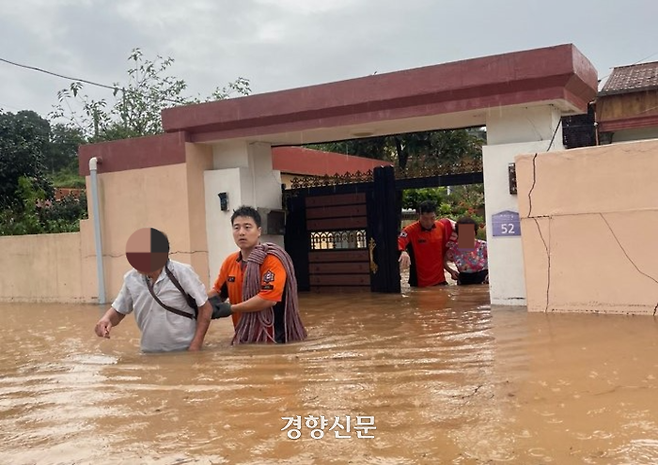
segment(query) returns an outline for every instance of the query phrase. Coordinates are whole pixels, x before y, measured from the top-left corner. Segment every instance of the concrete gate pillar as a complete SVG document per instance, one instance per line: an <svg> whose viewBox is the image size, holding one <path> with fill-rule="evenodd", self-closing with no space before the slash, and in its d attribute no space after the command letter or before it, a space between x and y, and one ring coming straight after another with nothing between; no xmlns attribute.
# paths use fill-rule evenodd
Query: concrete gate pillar
<svg viewBox="0 0 658 465"><path fill-rule="evenodd" d="M272 162L271 145L264 143L251 143L241 141L220 143L213 146L213 170L204 171L206 218L210 276L210 285L214 282L222 262L227 255L238 250L233 239L230 218L234 210L243 205L275 210L282 208L281 176L279 171L273 171ZM283 235L272 236L263 234L261 241L275 242L283 247ZM226 195L227 203L226 210L221 210L220 194Z"/></svg>
<svg viewBox="0 0 658 465"><path fill-rule="evenodd" d="M526 305L526 297L521 236L513 234L509 226L501 227L493 223L494 215L501 212L513 212L519 214L517 196L510 194L508 170L508 166L514 163L514 156L521 154L545 152L549 150L563 150L562 131L560 123L561 111L549 105L520 108L502 108L490 111L486 117L487 139L487 146L483 147L483 167L488 249L489 259L490 295L492 305ZM498 236L503 231L511 234Z"/></svg>

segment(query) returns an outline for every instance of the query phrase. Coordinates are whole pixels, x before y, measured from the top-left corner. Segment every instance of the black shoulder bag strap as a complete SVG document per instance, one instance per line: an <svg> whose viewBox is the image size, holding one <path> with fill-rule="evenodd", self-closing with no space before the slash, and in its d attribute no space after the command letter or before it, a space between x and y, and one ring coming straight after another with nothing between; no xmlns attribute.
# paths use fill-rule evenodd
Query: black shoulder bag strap
<svg viewBox="0 0 658 465"><path fill-rule="evenodd" d="M166 310L178 315L184 317L191 319L195 319L196 313L196 308L195 310L195 314L194 316L186 312L174 308L164 304L157 296L154 291L152 286L148 278L144 275L145 282L149 291L156 302ZM178 282L166 265L165 264L165 269L168 276L172 281L177 288L185 295L186 295Z"/></svg>
<svg viewBox="0 0 658 465"><path fill-rule="evenodd" d="M189 306L193 309L195 313L195 318L198 314L198 307L194 298L188 293L184 290L179 282L173 273L169 268L167 263L165 266L165 271L167 275L172 282L185 298Z"/></svg>

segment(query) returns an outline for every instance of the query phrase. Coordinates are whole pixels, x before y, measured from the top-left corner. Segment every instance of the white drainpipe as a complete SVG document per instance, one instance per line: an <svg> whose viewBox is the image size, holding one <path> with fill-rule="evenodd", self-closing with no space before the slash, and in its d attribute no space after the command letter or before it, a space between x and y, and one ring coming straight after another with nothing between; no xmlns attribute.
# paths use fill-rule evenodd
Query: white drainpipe
<svg viewBox="0 0 658 465"><path fill-rule="evenodd" d="M92 157L89 161L89 166L91 182L91 187L92 205L94 217L94 232L97 268L98 287L98 304L106 304L105 291L105 285L103 259L103 252L101 234L100 210L98 192L97 165L101 163L101 159L97 157Z"/></svg>

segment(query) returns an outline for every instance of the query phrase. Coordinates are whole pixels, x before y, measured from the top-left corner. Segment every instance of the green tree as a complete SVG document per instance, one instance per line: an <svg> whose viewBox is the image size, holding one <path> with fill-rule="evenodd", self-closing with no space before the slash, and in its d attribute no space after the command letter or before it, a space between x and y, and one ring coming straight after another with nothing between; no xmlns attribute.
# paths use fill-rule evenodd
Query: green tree
<svg viewBox="0 0 658 465"><path fill-rule="evenodd" d="M84 188L84 180L77 175L77 146L81 141L79 131L68 129L62 126L55 125L51 127L49 122L32 111L22 111L15 114L0 112L0 235L13 234L32 234L75 231L79 229L79 220L87 216L86 196L82 195L80 199L68 198L58 201L53 200L54 189L47 171L55 171L56 177L65 173L72 178L81 179Z"/></svg>
<svg viewBox="0 0 658 465"><path fill-rule="evenodd" d="M481 214L485 204L484 193L484 184L474 184L472 185L451 186L451 192L447 199L447 200L453 207L455 214L466 215L470 215Z"/></svg>
<svg viewBox="0 0 658 465"><path fill-rule="evenodd" d="M24 177L37 189L43 190L46 195L52 195L53 189L45 175L45 168L43 164L45 154L48 149L50 128L49 122L32 111L21 111L15 114L0 111L0 210L7 208L22 209L23 203L18 191L20 178Z"/></svg>
<svg viewBox="0 0 658 465"><path fill-rule="evenodd" d="M442 164L481 159L482 153L482 146L485 141L485 133L478 129L462 129L460 130L430 131L385 136L309 145L309 148L353 155L395 162L402 169L425 167L430 167Z"/></svg>
<svg viewBox="0 0 658 465"><path fill-rule="evenodd" d="M194 97L184 96L187 86L186 81L168 75L169 68L173 65L174 59L157 56L155 60L145 59L140 48L134 48L129 56L130 65L127 83L123 85L117 83L113 84L113 103L105 99L94 100L82 94L83 86L82 82L74 82L66 89L61 90L58 94L59 103L51 114L51 118L65 118L82 130L89 142L95 142L128 138L162 133L161 115L164 108L227 98L233 94L246 95L250 93L249 80L240 78L224 87L218 88L207 98L202 100L199 96ZM82 106L82 114L69 110L72 99Z"/></svg>
<svg viewBox="0 0 658 465"><path fill-rule="evenodd" d="M56 123L51 124L50 142L46 151L44 162L48 171L48 176L55 188L85 188L85 178L79 175L78 158L77 154L79 146L85 144L86 140L81 129L66 124Z"/></svg>
<svg viewBox="0 0 658 465"><path fill-rule="evenodd" d="M37 203L44 200L45 192L35 186L29 178L21 176L17 181L16 195L21 204L19 208L16 204L13 209L9 208L0 211L0 235L37 234L43 232L37 211Z"/></svg>
<svg viewBox="0 0 658 465"><path fill-rule="evenodd" d="M64 169L57 172L49 176L50 179L54 188L66 188L85 189L86 185L85 178L78 174L78 169Z"/></svg>
<svg viewBox="0 0 658 465"><path fill-rule="evenodd" d="M23 111L15 114L0 112L0 234L23 234L74 231L79 230L79 219L87 217L86 196L55 201L53 197L53 183L59 187L85 187L84 179L78 175L77 148L84 143L120 139L162 133L161 110L167 107L201 102L202 98L183 96L187 86L186 81L167 75L174 59L158 57L154 60L145 59L139 49L134 49L129 57L131 64L126 85L115 83L112 89L114 101L92 99L82 93L82 82L74 82L67 88L58 93L59 103L50 115L52 125L32 111ZM249 81L242 77L224 87L216 89L205 101L224 99L236 94L247 96L250 92ZM71 110L77 101L82 106L80 111ZM67 123L53 122L63 118Z"/></svg>
<svg viewBox="0 0 658 465"><path fill-rule="evenodd" d="M79 146L87 142L81 129L60 123L52 123L50 127L50 132L49 143L44 154L44 164L50 174L54 174L65 170L67 173L78 172L78 158L77 154Z"/></svg>
<svg viewBox="0 0 658 465"><path fill-rule="evenodd" d="M402 209L408 209L417 210L419 204L426 200L431 200L435 202L437 206L440 206L447 197L447 189L444 187L440 187L436 188L424 188L404 190L402 198Z"/></svg>

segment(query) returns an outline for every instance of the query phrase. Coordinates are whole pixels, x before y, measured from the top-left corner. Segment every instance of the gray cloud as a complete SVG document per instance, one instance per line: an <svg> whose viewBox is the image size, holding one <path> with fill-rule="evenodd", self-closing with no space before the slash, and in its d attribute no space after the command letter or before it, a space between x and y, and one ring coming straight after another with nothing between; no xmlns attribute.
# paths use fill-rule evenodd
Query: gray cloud
<svg viewBox="0 0 658 465"><path fill-rule="evenodd" d="M150 60L157 55L176 58L171 74L188 81L190 94L208 95L214 88L242 76L251 80L254 93L279 90L452 61L572 42L591 60L603 78L611 68L645 59L658 60L658 29L653 24L658 12L658 4L652 0L630 0L623 3L592 0L542 2L535 0L474 1L462 0L386 2L375 0L187 0L0 0L0 56L6 59L104 83L126 80L127 57L133 47L140 47ZM6 110L32 109L45 115L56 102L56 92L69 84L63 80L0 63L0 106ZM111 92L86 88L94 98L111 98Z"/></svg>

